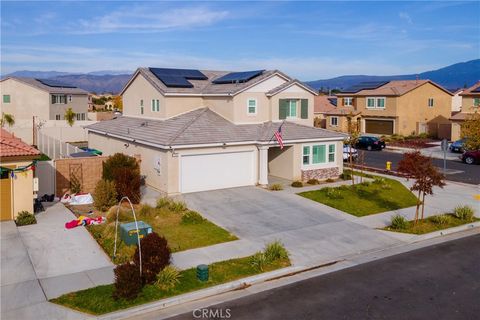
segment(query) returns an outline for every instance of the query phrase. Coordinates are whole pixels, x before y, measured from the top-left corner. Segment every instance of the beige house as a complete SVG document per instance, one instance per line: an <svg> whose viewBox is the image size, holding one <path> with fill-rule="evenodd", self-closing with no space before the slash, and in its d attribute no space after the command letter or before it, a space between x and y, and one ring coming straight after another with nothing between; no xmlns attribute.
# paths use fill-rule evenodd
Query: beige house
<svg viewBox="0 0 480 320"><path fill-rule="evenodd" d="M349 117L353 123L358 123L361 133L385 135L399 134L404 135L427 133L441 137L450 137L450 125L449 120L451 113L452 93L430 80L403 80L401 81L375 82L366 82L345 90L337 95L337 109L327 116L327 129L336 130L345 132Z"/></svg>
<svg viewBox="0 0 480 320"><path fill-rule="evenodd" d="M314 97L314 116L315 118L314 123L316 127L326 128L326 121L327 113L331 111L336 109L337 98L334 96L321 95L321 94Z"/></svg>
<svg viewBox="0 0 480 320"><path fill-rule="evenodd" d="M2 169L0 172L0 221L15 219L19 212L26 211L33 213L33 172L31 168L32 161L38 157L40 152L5 130L0 128L0 160ZM12 170L19 170L12 173Z"/></svg>
<svg viewBox="0 0 480 320"><path fill-rule="evenodd" d="M64 120L65 111L70 107L77 115L77 120L86 120L89 103L88 92L76 87L71 86L48 79L41 79L14 77L8 77L0 81L0 91L2 96L1 105L1 111L7 113L12 114L16 120L31 120L36 116L36 121L47 120Z"/></svg>
<svg viewBox="0 0 480 320"><path fill-rule="evenodd" d="M317 92L278 70L242 72L208 71L173 69L139 68L134 74L121 93L123 100L123 116L109 121L103 121L86 127L88 133L89 147L99 149L106 155L120 152L132 155L137 154L141 155L141 172L145 175L147 184L167 194L175 194L259 184L268 185L269 175L291 180L325 179L338 176L343 171L342 154L342 145L345 135L313 127L313 99ZM285 147L281 148L275 137L275 132L280 130Z"/></svg>
<svg viewBox="0 0 480 320"><path fill-rule="evenodd" d="M457 140L461 138L461 124L475 113L479 113L480 103L480 81L470 87L463 90L460 94L462 100L461 105L460 112L455 113L450 119L452 122L452 140Z"/></svg>

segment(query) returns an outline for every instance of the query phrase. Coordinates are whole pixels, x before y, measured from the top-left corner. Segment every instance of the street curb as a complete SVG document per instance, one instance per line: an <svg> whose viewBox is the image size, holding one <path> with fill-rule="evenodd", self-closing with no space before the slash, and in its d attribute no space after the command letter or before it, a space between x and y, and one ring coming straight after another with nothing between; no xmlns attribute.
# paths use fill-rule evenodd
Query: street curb
<svg viewBox="0 0 480 320"><path fill-rule="evenodd" d="M97 317L93 316L88 319L110 320L126 318L152 311L178 305L186 302L190 302L210 297L224 293L245 288L256 284L302 272L306 270L312 269L312 267L295 267L292 266L237 280L205 289L195 291L173 297L160 300L123 310L103 315Z"/></svg>

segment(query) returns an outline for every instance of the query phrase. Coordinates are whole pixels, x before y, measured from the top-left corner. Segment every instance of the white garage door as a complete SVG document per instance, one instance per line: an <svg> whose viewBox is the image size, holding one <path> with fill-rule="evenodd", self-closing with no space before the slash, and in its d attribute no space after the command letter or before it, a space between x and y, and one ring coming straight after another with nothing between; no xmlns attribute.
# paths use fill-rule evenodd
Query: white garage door
<svg viewBox="0 0 480 320"><path fill-rule="evenodd" d="M254 151L247 152L219 153L215 154L193 155L182 155L180 172L181 178L181 192L184 193L235 187L250 185L255 185L254 170Z"/></svg>

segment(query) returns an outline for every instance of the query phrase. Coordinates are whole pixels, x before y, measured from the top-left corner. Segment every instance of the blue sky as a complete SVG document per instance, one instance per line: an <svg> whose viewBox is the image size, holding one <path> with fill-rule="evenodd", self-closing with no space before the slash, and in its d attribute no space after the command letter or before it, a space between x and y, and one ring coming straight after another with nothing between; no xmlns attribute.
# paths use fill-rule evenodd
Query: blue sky
<svg viewBox="0 0 480 320"><path fill-rule="evenodd" d="M1 74L20 70L51 70L77 72L88 72L100 70L134 70L139 66L176 67L226 70L279 69L301 80L314 80L349 74L368 74L385 75L421 72L480 57L480 1L423 2L365 1L336 2L332 1L207 2L111 1L32 1L1 1Z"/></svg>

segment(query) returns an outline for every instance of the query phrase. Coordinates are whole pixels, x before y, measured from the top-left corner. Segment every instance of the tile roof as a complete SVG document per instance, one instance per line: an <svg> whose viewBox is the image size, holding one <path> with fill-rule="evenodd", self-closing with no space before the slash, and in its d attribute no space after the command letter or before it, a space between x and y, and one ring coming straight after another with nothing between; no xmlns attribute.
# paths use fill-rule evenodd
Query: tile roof
<svg viewBox="0 0 480 320"><path fill-rule="evenodd" d="M466 89L465 88L461 94L460 92L460 96L466 96L464 95L475 96L479 96L480 98L480 92L471 92L474 90L480 87L480 81L477 82L477 83L470 87Z"/></svg>
<svg viewBox="0 0 480 320"><path fill-rule="evenodd" d="M334 96L319 95L314 97L314 113L324 113L332 110L337 108L337 106L332 103L332 99L336 99L336 97Z"/></svg>
<svg viewBox="0 0 480 320"><path fill-rule="evenodd" d="M42 83L36 79L35 78L17 77L15 77L11 76L1 80L2 82L7 80L9 79L13 79L34 87L47 92L55 94L83 94L87 95L89 93L88 92L82 89L78 88L72 88L52 87L48 86Z"/></svg>
<svg viewBox="0 0 480 320"><path fill-rule="evenodd" d="M345 116L350 114L355 115L357 115L361 113L361 112L356 110L352 107L338 107L334 109L324 112L324 114L329 115L337 115L341 116L345 115Z"/></svg>
<svg viewBox="0 0 480 320"><path fill-rule="evenodd" d="M343 96L367 96L371 95L380 96L400 96L406 94L406 93L423 85L426 83L430 83L435 86L447 93L453 96L453 94L444 88L437 84L429 80L394 80L390 81L384 85L374 89L361 90L355 93L339 93L336 95Z"/></svg>
<svg viewBox="0 0 480 320"><path fill-rule="evenodd" d="M458 112L456 113L450 117L450 120L462 121L466 120L474 115L474 113Z"/></svg>
<svg viewBox="0 0 480 320"><path fill-rule="evenodd" d="M129 139L167 147L174 146L231 143L249 142L247 143L269 142L271 138L282 122L267 122L259 124L246 124L236 125L222 117L208 108L201 108L164 120L154 120L122 116L112 120L103 121L87 126L86 129L106 134L114 135ZM343 139L345 135L330 131L288 122L284 122L282 133L284 140L319 139L326 138Z"/></svg>
<svg viewBox="0 0 480 320"><path fill-rule="evenodd" d="M16 137L11 133L2 128L0 131L0 157L2 158L6 157L21 156L33 156L41 154L38 150L22 141L21 139Z"/></svg>

